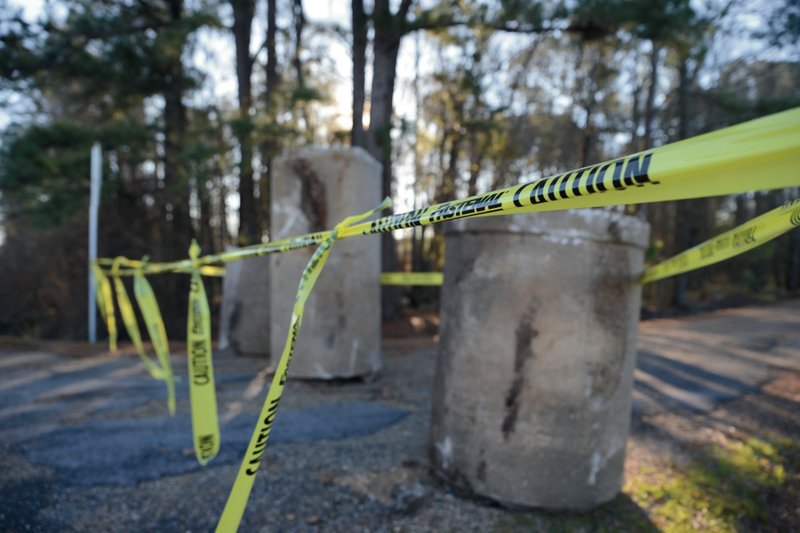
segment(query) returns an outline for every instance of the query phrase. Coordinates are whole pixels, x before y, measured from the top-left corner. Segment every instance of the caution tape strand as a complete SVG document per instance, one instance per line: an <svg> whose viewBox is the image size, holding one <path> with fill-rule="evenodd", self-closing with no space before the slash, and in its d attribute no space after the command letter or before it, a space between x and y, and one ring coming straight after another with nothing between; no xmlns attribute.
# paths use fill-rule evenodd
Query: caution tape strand
<svg viewBox="0 0 800 533"><path fill-rule="evenodd" d="M260 414L224 509L216 529L217 532L231 532L237 530L245 509L277 412L278 407L288 375L288 370L293 356L303 317L305 304L321 272L325 265L338 232L346 228L351 224L372 216L391 205L388 197L380 206L364 214L346 218L335 228L319 246L309 261L302 274L291 316L288 335L274 375Z"/></svg>
<svg viewBox="0 0 800 533"><path fill-rule="evenodd" d="M446 202L353 225L337 233L337 239L388 232L465 218L568 209L678 200L798 186L800 182L800 107L667 145L529 182L450 202ZM222 263L317 245L329 236L329 232L322 231L198 258L197 265ZM189 260L167 263L154 263L147 266L145 273L184 271L194 266ZM97 264L108 266L110 260L101 258ZM133 267L136 260L128 260Z"/></svg>
<svg viewBox="0 0 800 533"><path fill-rule="evenodd" d="M440 286L443 282L443 273L439 272L390 272L380 274L380 281L381 285L410 286Z"/></svg>
<svg viewBox="0 0 800 533"><path fill-rule="evenodd" d="M204 465L218 454L220 443L220 439L211 342L210 312L207 297L199 269L196 265L191 275L188 307L187 330L187 348L189 385L194 448L196 457L200 464ZM193 241L189 249L190 261L196 261L200 251L197 241Z"/></svg>
<svg viewBox="0 0 800 533"><path fill-rule="evenodd" d="M708 266L736 256L760 246L800 225L800 198L785 204L685 251L645 270L641 282L645 284Z"/></svg>
<svg viewBox="0 0 800 533"><path fill-rule="evenodd" d="M159 380L164 379L164 374L162 370L147 354L144 349L134 309L128 296L127 291L122 281L118 276L114 275L119 263L115 263L112 267L112 273L117 302L125 329L134 346L139 357L152 377Z"/></svg>
<svg viewBox="0 0 800 533"><path fill-rule="evenodd" d="M150 284L140 270L134 274L134 295L145 323L148 334L161 366L164 381L167 388L168 408L170 415L174 415L176 408L174 376L172 372L168 340L165 327L157 300Z"/></svg>

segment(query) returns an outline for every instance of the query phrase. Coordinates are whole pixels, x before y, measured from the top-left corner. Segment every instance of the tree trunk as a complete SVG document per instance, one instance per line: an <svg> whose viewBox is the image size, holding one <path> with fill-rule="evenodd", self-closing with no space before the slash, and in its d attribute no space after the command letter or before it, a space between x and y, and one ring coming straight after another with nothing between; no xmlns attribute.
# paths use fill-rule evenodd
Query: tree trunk
<svg viewBox="0 0 800 533"><path fill-rule="evenodd" d="M794 228L789 234L788 269L786 279L786 289L795 295L800 287L800 228Z"/></svg>
<svg viewBox="0 0 800 533"><path fill-rule="evenodd" d="M473 129L470 135L470 171L468 183L468 196L473 196L477 195L477 184L482 168L484 156L483 152L485 149L484 143L481 143L478 138L478 134Z"/></svg>
<svg viewBox="0 0 800 533"><path fill-rule="evenodd" d="M351 4L352 10L352 23L353 41L352 46L353 68L353 87L351 145L365 147L366 139L363 127L363 116L365 99L366 67L366 51L368 40L368 24L367 17L364 11L363 0L352 0Z"/></svg>
<svg viewBox="0 0 800 533"><path fill-rule="evenodd" d="M301 57L302 45L302 37L306 21L305 18L302 0L293 0L293 12L295 27L295 45L294 54L292 62L295 70L298 87L301 91L305 89L305 79ZM308 111L307 105L301 105L301 113L305 126L305 137L307 143L312 144L314 140L314 133Z"/></svg>
<svg viewBox="0 0 800 533"><path fill-rule="evenodd" d="M225 201L228 191L222 176L216 176L213 178L214 184L213 190L215 191L214 201L215 215L217 222L217 226L215 234L214 246L214 250L221 251L229 244L230 238L230 232L228 226L226 201Z"/></svg>
<svg viewBox="0 0 800 533"><path fill-rule="evenodd" d="M211 251L215 249L214 236L214 232L211 223L211 208L210 191L205 185L205 176L197 176L197 192L199 207L199 223L198 240L203 250Z"/></svg>
<svg viewBox="0 0 800 533"><path fill-rule="evenodd" d="M685 200L677 203L677 230L680 234L677 240L681 246L681 251L685 250L696 244L697 235L696 226L698 222L691 214L696 200ZM678 108L679 121L678 128L678 134L679 140L687 137L688 133L688 80L686 59L681 59L679 67ZM654 42L654 52L651 56L651 70L652 74L651 87L648 96L646 135L645 141L649 148L652 144L651 128L653 100L654 96L658 61L656 49ZM678 276L676 282L676 290L674 298L675 305L680 308L686 308L686 296L689 278L687 272Z"/></svg>
<svg viewBox="0 0 800 533"><path fill-rule="evenodd" d="M195 236L192 225L189 209L189 175L187 161L185 155L185 139L188 123L186 108L182 100L185 84L182 56L185 41L180 41L178 49L171 52L165 66L165 75L168 82L164 94L164 200L162 206L164 217L171 222L171 231L166 232L161 241L164 248L157 256L165 258L185 258L191 241ZM185 330L185 312L181 312L188 290L188 280L185 275L178 278L156 283L161 280L154 280L154 288L164 294L162 310L166 316L176 317L167 324L168 335L181 335ZM171 0L168 4L170 24L176 26L182 24L183 10L183 0Z"/></svg>
<svg viewBox="0 0 800 533"><path fill-rule="evenodd" d="M275 100L280 79L277 60L276 41L277 30L276 15L276 0L267 0L267 24L266 43L267 53L265 103L266 113L269 120L273 120L277 114ZM277 143L270 137L261 144L261 174L259 182L262 213L262 230L270 231L270 209L272 166L272 161L277 149Z"/></svg>
<svg viewBox="0 0 800 533"><path fill-rule="evenodd" d="M582 136L581 159L581 167L589 166L593 144L594 136L593 115L595 103L594 97L593 95L585 109L586 113L586 124Z"/></svg>
<svg viewBox="0 0 800 533"><path fill-rule="evenodd" d="M450 148L448 156L448 164L443 176L444 180L444 186L445 196L442 201L452 201L457 197L456 193L458 177L458 163L462 139L463 138L460 132L454 130L451 140ZM459 112L458 116L464 116Z"/></svg>
<svg viewBox="0 0 800 533"><path fill-rule="evenodd" d="M632 116L631 139L631 151L639 151L639 143L638 130L640 123L640 116L639 103L641 88L637 80L635 83L632 95Z"/></svg>
<svg viewBox="0 0 800 533"><path fill-rule="evenodd" d="M390 195L392 182L391 161L391 120L393 105L393 95L396 73L396 66L400 40L393 36L387 36L376 32L374 51L373 74L370 108L370 121L367 146L369 153L383 164L382 179L382 189L384 195Z"/></svg>
<svg viewBox="0 0 800 533"><path fill-rule="evenodd" d="M239 244L254 244L261 241L261 233L255 199L253 168L252 162L253 156L252 122L250 115L252 104L251 76L253 62L249 51L255 6L255 0L232 0L234 19L233 29L236 53L236 71L238 87L238 124L234 130L240 147L239 178L239 196L240 200L239 219Z"/></svg>
<svg viewBox="0 0 800 533"><path fill-rule="evenodd" d="M655 97L658 83L659 49L655 41L652 41L652 50L650 56L650 81L646 100L645 115L645 130L644 139L645 149L653 147L653 126L655 114Z"/></svg>
<svg viewBox="0 0 800 533"><path fill-rule="evenodd" d="M166 218L172 221L172 242L165 243L170 249L168 253L175 254L175 245L179 245L178 249L186 248L193 234L188 206L189 196L188 192L189 188L188 172L185 157L185 136L187 128L187 115L185 106L182 100L184 84L183 66L181 60L181 53L175 53L172 60L167 67L167 75L170 82L164 94L164 176L166 201L164 205ZM172 0L169 5L172 24L179 24L182 17L183 0Z"/></svg>
<svg viewBox="0 0 800 533"><path fill-rule="evenodd" d="M400 36L393 31L393 21L390 16L379 17L376 13L372 88L371 92L370 121L367 137L367 151L382 164L382 196L391 196L392 188L392 175L391 120L393 105L393 96L396 74L396 66L400 42ZM394 239L392 233L383 233L382 238L382 268L385 272L398 270L398 261ZM400 291L395 287L383 287L382 296L383 316L391 319L400 309Z"/></svg>

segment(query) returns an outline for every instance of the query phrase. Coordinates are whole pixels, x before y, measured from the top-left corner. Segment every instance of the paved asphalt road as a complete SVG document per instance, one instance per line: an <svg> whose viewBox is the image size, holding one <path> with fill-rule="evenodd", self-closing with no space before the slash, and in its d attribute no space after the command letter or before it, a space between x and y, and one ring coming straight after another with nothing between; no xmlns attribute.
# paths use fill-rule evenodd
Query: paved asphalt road
<svg viewBox="0 0 800 533"><path fill-rule="evenodd" d="M800 302L793 301L769 306L732 309L687 318L654 320L642 323L639 332L637 368L635 375L634 408L650 413L677 405L700 411L708 411L720 402L729 400L757 387L769 379L772 371L776 369L800 370Z"/></svg>

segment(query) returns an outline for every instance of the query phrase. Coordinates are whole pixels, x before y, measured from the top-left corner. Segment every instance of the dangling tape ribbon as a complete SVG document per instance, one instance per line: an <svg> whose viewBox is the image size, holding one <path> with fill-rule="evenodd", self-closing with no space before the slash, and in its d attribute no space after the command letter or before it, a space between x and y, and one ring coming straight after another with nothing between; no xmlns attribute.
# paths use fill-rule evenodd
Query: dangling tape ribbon
<svg viewBox="0 0 800 533"><path fill-rule="evenodd" d="M117 349L117 331L115 314L115 310L111 285L106 275L96 262L91 266L94 272L96 300L101 316L105 322L109 337L109 349L114 353Z"/></svg>
<svg viewBox="0 0 800 533"><path fill-rule="evenodd" d="M168 408L170 415L175 415L175 387L171 364L168 340L164 324L156 298L151 286L141 271L144 260L134 273L134 294L145 323L154 350L160 363L167 389L168 401Z"/></svg>
<svg viewBox="0 0 800 533"><path fill-rule="evenodd" d="M340 231L352 224L372 216L392 204L388 197L379 207L361 215L348 217L339 224L319 246L309 261L303 273L299 286L291 318L288 336L275 373L261 412L222 515L217 526L217 532L231 532L237 530L245 509L275 418L286 380L288 371L294 352L301 325L305 304L328 258L332 246Z"/></svg>
<svg viewBox="0 0 800 533"><path fill-rule="evenodd" d="M112 275L118 303L123 323L130 338L133 343L138 354L151 376L156 379L164 379L164 375L162 369L153 361L145 353L140 334L134 309L130 301L123 283L118 274L120 262L124 258L117 258L112 267Z"/></svg>
<svg viewBox="0 0 800 533"><path fill-rule="evenodd" d="M200 246L193 240L189 250L190 258L194 266L191 274L187 330L187 343L191 412L195 453L199 464L204 465L218 454L220 441L211 346L210 310L199 267L196 262L200 252Z"/></svg>

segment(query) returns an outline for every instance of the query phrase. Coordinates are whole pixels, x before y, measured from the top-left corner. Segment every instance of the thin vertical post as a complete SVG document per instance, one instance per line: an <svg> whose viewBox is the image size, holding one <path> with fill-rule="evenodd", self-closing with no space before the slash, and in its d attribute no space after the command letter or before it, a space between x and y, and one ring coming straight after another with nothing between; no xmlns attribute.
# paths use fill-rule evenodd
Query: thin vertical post
<svg viewBox="0 0 800 533"><path fill-rule="evenodd" d="M99 143L95 143L91 149L90 182L89 240L88 253L89 257L88 272L88 339L90 343L95 343L97 339L96 328L96 299L94 275L92 265L97 258L98 217L102 172L102 160L101 147Z"/></svg>

